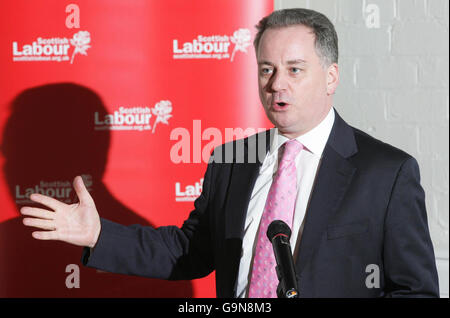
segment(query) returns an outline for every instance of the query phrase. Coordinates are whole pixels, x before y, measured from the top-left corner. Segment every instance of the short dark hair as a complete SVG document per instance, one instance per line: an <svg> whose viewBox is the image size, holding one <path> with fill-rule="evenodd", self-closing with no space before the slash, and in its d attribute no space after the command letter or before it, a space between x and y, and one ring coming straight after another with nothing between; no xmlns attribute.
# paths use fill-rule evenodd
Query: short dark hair
<svg viewBox="0 0 450 318"><path fill-rule="evenodd" d="M316 51L322 62L323 66L328 66L334 63L338 63L338 39L336 31L331 21L323 14L313 10L301 8L296 8L292 9L286 9L274 11L269 15L260 20L256 27L258 31L253 43L257 53L260 40L264 31L268 29L286 27L296 25L303 25L310 28L313 32L315 36L315 43Z"/></svg>

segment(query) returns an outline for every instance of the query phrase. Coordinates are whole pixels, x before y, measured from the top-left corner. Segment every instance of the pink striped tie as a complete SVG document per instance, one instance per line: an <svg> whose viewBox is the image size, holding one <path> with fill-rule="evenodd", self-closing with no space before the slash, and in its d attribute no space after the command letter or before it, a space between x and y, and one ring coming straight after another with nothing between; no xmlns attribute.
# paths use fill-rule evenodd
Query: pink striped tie
<svg viewBox="0 0 450 318"><path fill-rule="evenodd" d="M278 280L275 269L276 263L271 242L267 238L266 234L269 224L274 220L282 220L291 227L295 207L295 203L297 192L297 176L295 162L295 158L299 152L303 149L303 145L295 139L286 142L282 147L283 154L269 191L259 228L250 284L249 293L249 298L275 298L278 284Z"/></svg>

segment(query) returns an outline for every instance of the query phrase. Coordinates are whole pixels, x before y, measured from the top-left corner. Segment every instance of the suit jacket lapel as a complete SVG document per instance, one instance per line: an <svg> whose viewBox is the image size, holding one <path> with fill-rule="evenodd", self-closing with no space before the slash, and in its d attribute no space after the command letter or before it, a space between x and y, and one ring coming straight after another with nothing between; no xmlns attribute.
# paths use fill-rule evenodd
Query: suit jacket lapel
<svg viewBox="0 0 450 318"><path fill-rule="evenodd" d="M259 170L259 164L255 163L249 164L234 164L231 168L231 174L230 189L227 197L226 212L226 228L225 232L226 238L238 238L242 239L246 213L250 198Z"/></svg>
<svg viewBox="0 0 450 318"><path fill-rule="evenodd" d="M337 210L351 182L356 169L348 159L352 155L357 152L356 143L354 137L353 129L344 122L336 112L335 122L326 146L323 153L322 159L311 195L310 202L306 212L304 227L297 257L296 268L297 274L300 276L305 267L312 257L314 253L319 247L322 236L331 218Z"/></svg>
<svg viewBox="0 0 450 318"><path fill-rule="evenodd" d="M242 242L246 215L248 206L255 182L259 173L259 169L270 146L274 130L272 129L252 136L245 140L244 148L244 154L239 153L236 149L234 159L235 163L231 164L231 171L229 189L226 200L225 211L225 251L229 265L228 270L230 280L229 285L230 290L226 293L231 297L235 297L236 286L242 247Z"/></svg>
<svg viewBox="0 0 450 318"><path fill-rule="evenodd" d="M259 169L270 146L270 142L273 137L273 130L269 130L252 136L245 140L243 147L245 153L241 155L239 150L235 149L233 158L234 162L231 165L231 172L229 190L227 196L225 209L226 213L226 228L225 233L226 237L243 238L243 232L246 214L253 188L259 172Z"/></svg>

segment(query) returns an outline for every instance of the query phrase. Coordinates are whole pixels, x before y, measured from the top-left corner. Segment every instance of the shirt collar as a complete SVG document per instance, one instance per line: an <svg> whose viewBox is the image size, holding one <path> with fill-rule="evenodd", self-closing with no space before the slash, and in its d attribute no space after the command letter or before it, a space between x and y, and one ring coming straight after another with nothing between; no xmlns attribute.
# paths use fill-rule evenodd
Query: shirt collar
<svg viewBox="0 0 450 318"><path fill-rule="evenodd" d="M306 133L296 138L305 148L308 151L316 155L321 157L326 144L334 123L335 117L334 107L331 107L330 111L324 119L315 127ZM268 155L273 155L277 153L279 148L287 141L290 139L280 134L277 128L275 128L275 134L270 147L270 154Z"/></svg>

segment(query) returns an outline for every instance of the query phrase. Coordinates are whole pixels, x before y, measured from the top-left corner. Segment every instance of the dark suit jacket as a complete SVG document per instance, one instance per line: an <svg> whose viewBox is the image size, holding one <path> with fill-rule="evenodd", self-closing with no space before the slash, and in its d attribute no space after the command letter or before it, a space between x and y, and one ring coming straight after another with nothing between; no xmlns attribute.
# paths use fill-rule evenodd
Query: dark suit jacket
<svg viewBox="0 0 450 318"><path fill-rule="evenodd" d="M373 138L361 131L347 125L336 112L335 121L324 152L305 217L305 223L296 263L300 297L439 297L438 280L432 243L429 234L423 189L420 185L419 169L416 160L404 152ZM235 297L245 218L251 194L262 160L252 163L245 157L244 162L218 163L217 153L226 153L216 150L205 174L202 194L194 203L195 208L181 228L170 226L154 228L135 225L126 227L101 218L102 229L96 246L91 256L88 248L83 251L82 264L106 271L174 280L196 279L216 271L216 291L218 297ZM245 155L252 152L259 145L255 136L227 145L236 146L243 143ZM375 283L376 273L372 264L379 268L379 286ZM266 139L265 152L271 143ZM368 288L366 280L373 284Z"/></svg>

